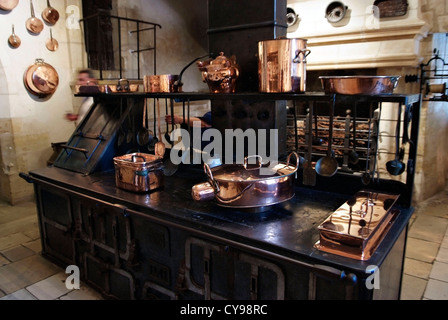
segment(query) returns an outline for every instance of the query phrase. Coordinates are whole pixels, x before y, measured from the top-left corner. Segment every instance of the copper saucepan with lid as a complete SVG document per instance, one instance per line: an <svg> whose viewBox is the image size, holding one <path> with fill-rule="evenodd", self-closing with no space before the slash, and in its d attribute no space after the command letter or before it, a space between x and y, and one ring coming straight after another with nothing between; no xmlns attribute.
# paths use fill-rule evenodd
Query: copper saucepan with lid
<svg viewBox="0 0 448 320"><path fill-rule="evenodd" d="M208 178L208 182L195 185L192 189L192 196L195 201L207 201L215 199L219 206L241 209L250 209L257 208L262 210L272 205L291 199L295 193L295 174L299 165L299 156L293 151L288 157L286 163L280 162L273 164L268 167L262 164L262 159L259 155L246 157L243 165L239 164L225 164L211 168L208 164L204 164L204 170ZM249 164L249 159L253 157L259 161L254 165ZM291 155L295 155L296 160L295 166L290 164Z"/></svg>

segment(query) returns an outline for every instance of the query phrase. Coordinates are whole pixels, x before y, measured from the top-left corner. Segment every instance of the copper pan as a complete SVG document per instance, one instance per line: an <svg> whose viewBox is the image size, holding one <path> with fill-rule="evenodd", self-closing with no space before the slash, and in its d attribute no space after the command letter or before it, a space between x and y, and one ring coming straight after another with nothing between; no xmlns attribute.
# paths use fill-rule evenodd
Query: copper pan
<svg viewBox="0 0 448 320"><path fill-rule="evenodd" d="M58 48L58 41L54 38L53 37L52 33L52 29L50 29L50 37L46 42L46 48L50 51L56 51Z"/></svg>
<svg viewBox="0 0 448 320"><path fill-rule="evenodd" d="M14 25L12 25L12 33L8 39L8 41L11 47L16 48L17 48L21 45L21 41L20 37L18 37L15 33L14 29Z"/></svg>
<svg viewBox="0 0 448 320"><path fill-rule="evenodd" d="M51 25L54 25L59 19L59 13L56 9L51 6L49 0L47 0L47 6L42 13L42 15L41 15L44 21Z"/></svg>
<svg viewBox="0 0 448 320"><path fill-rule="evenodd" d="M28 91L34 95L41 97L45 97L53 94L56 90L59 83L59 77L57 71L49 64L45 63L43 59L36 59L35 63L29 67L24 74L24 84Z"/></svg>
<svg viewBox="0 0 448 320"><path fill-rule="evenodd" d="M351 95L364 94L368 95L381 94L391 94L398 85L399 76L321 76L320 79L325 93L329 94L333 93Z"/></svg>
<svg viewBox="0 0 448 320"><path fill-rule="evenodd" d="M0 0L0 8L1 10L10 11L14 9L18 4L19 0Z"/></svg>
<svg viewBox="0 0 448 320"><path fill-rule="evenodd" d="M39 18L35 17L34 9L32 0L30 0L31 17L28 18L26 22L26 27L29 32L33 34L38 34L43 30L44 26L43 22Z"/></svg>

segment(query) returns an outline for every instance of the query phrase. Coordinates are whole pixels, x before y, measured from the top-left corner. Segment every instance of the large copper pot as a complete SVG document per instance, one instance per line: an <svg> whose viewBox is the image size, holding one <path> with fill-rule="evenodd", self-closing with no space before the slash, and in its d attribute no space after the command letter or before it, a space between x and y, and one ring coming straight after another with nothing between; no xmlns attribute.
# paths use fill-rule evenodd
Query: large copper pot
<svg viewBox="0 0 448 320"><path fill-rule="evenodd" d="M260 156L254 156L260 159L256 165L248 165L250 157L246 157L243 165L237 164L225 164L212 168L208 165L204 163L204 170L208 178L208 182L195 185L192 189L192 196L195 201L206 201L215 199L219 206L242 209L267 208L272 205L277 204L290 199L294 196L295 176L299 163L299 156L294 152L288 156L286 163L279 162L270 168L270 175L262 170L267 168L262 167ZM296 156L296 164L291 166L290 162L291 155Z"/></svg>
<svg viewBox="0 0 448 320"><path fill-rule="evenodd" d="M291 39L280 39L261 41L258 42L258 65L259 91L268 93L291 92L306 92L306 57L312 52L306 47L307 43L306 39L293 38Z"/></svg>

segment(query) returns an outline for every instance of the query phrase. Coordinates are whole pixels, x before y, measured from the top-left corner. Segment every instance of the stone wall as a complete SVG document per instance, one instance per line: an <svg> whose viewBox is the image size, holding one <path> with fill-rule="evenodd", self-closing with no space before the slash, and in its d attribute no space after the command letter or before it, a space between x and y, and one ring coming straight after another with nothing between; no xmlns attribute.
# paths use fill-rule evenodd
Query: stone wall
<svg viewBox="0 0 448 320"><path fill-rule="evenodd" d="M46 166L53 152L51 143L67 141L75 129L75 123L66 121L64 116L66 112L77 112L83 98L74 97L73 85L76 81L77 70L88 66L83 41L83 29L79 22L82 13L81 0L60 0L50 3L60 14L60 19L52 28L53 37L59 42L59 50L52 52L46 49L45 44L50 35L50 25L44 24L44 30L38 35L32 35L26 30L25 22L30 16L30 5L28 1L20 1L16 8L8 12L0 10L2 23L0 38L6 40L1 44L0 57L0 199L13 204L34 197L33 186L18 176L20 172L27 173L32 170ZM186 64L195 58L204 55L206 51L204 44L207 20L201 16L206 8L198 5L202 0L183 2L172 0L161 1L157 0L138 0L129 2L114 1L115 15L157 23L163 27L158 33L157 46L157 72L178 74ZM38 57L53 66L59 74L59 84L55 93L48 99L40 99L28 93L23 82L24 73ZM184 76L185 90L193 91L203 87L199 72L192 67ZM16 35L21 38L21 47L14 49L9 47L6 41L11 34L13 23ZM35 16L40 18L47 5L45 1L33 1ZM141 70L143 74L149 73L149 70Z"/></svg>

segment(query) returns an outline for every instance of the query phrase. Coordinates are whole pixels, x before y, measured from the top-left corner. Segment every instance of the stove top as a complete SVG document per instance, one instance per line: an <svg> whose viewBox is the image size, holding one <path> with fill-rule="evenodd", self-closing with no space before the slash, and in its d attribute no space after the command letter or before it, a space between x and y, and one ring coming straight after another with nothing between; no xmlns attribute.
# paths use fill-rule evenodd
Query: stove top
<svg viewBox="0 0 448 320"><path fill-rule="evenodd" d="M318 227L320 234L320 238L315 247L320 250L359 260L368 260L371 256L388 231L399 211L393 207L399 196L394 194L379 193L375 191L361 190L341 206L322 223Z"/></svg>

